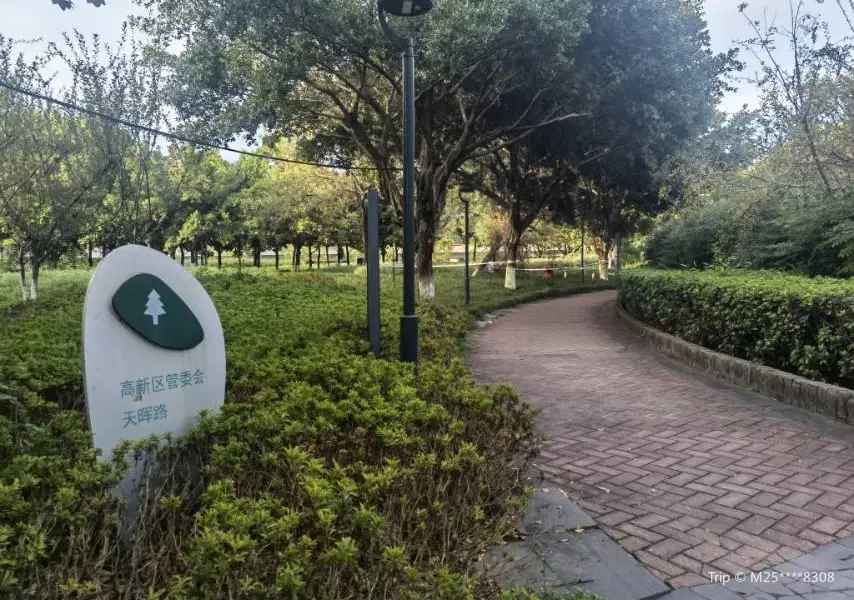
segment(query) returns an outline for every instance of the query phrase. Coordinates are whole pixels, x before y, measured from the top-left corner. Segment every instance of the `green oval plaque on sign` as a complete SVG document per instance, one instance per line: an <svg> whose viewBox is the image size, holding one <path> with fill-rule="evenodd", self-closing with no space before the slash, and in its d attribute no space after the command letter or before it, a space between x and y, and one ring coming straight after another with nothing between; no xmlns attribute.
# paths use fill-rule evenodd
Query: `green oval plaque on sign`
<svg viewBox="0 0 854 600"><path fill-rule="evenodd" d="M204 340L204 331L197 318L185 303L172 289L156 276L146 273L133 276L122 284L112 297L112 308L121 321L143 338L160 347L177 350L188 350L198 345Z"/></svg>

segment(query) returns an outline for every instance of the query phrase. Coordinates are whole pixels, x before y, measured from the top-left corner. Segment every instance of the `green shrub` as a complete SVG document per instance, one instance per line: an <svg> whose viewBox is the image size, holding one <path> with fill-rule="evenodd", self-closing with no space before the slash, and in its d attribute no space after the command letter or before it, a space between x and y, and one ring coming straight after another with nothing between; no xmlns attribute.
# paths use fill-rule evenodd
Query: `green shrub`
<svg viewBox="0 0 854 600"><path fill-rule="evenodd" d="M854 388L854 282L820 277L815 278L760 271L661 271L646 269L625 270L620 279L620 299L626 310L639 319L666 332L711 349L817 380Z"/></svg>
<svg viewBox="0 0 854 600"><path fill-rule="evenodd" d="M80 322L87 273L45 273L42 298L38 303L0 302L0 539L0 598L161 600L395 598L467 599L492 589L471 574L471 562L510 531L527 496L521 474L525 461L535 452L534 415L509 387L480 388L459 360L459 342L472 323L471 315L450 298L420 306L422 361L419 368L369 356L364 338L364 278L346 274L288 274L202 270L196 273L216 303L225 329L228 359L227 399L220 413L204 416L190 436L161 446L155 439L124 448L125 459L98 463L81 409ZM400 289L385 279L382 353L390 359L396 355ZM495 291L492 302L505 304L588 289L563 282L530 281L516 294ZM145 483L132 506L124 506L111 493L132 462ZM500 286L498 277L480 280L477 286ZM133 538L122 528L133 513ZM476 309L491 307L484 293Z"/></svg>
<svg viewBox="0 0 854 600"><path fill-rule="evenodd" d="M812 275L838 276L853 273L851 259L854 254L854 204L851 197L830 198L818 192L790 188L783 190L755 190L745 195L699 200L682 207L660 223L653 235L647 240L646 257L650 265L661 268L702 268L715 264L737 265L748 268L792 271Z"/></svg>

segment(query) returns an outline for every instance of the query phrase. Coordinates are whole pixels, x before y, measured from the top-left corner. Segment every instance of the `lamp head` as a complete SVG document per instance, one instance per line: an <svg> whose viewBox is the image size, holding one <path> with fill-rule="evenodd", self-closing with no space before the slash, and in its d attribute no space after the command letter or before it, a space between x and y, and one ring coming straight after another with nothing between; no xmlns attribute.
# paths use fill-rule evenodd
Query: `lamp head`
<svg viewBox="0 0 854 600"><path fill-rule="evenodd" d="M378 4L381 10L389 14L396 16L411 17L423 15L430 11L433 7L433 0L379 0Z"/></svg>
<svg viewBox="0 0 854 600"><path fill-rule="evenodd" d="M476 191L474 187L470 184L466 183L461 183L459 187L459 193L462 194L470 194L475 192Z"/></svg>

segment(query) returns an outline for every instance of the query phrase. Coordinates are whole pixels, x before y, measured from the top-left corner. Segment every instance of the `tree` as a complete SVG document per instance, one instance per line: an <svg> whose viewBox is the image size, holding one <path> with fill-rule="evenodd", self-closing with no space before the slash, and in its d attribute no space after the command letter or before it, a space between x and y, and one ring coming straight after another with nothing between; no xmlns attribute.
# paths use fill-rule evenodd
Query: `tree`
<svg viewBox="0 0 854 600"><path fill-rule="evenodd" d="M359 237L361 229L358 209L350 177L330 169L320 169L306 165L290 163L279 163L241 196L241 205L255 227L256 253L259 247L278 249L287 244L293 245L294 269L299 270L302 263L302 250L308 246L310 267L314 265L313 247L321 245L339 245ZM277 156L292 157L296 151L294 143L283 139L272 150Z"/></svg>
<svg viewBox="0 0 854 600"><path fill-rule="evenodd" d="M788 22L784 26L752 19L747 13L748 3L741 4L739 9L754 31L754 36L743 42L743 46L756 57L760 65L760 76L753 81L761 90L761 105L756 117L776 143L801 146L806 150L794 154L802 161L793 166L796 173L790 181L799 181L807 169L814 171L826 195L845 195L854 185L854 157L850 150L854 141L854 116L852 64L852 47L847 40L836 43L831 39L827 25L814 14L809 13L803 0L789 3ZM850 14L854 7L849 0L836 0L850 28Z"/></svg>
<svg viewBox="0 0 854 600"><path fill-rule="evenodd" d="M819 153L815 121L816 113L815 92L822 73L822 56L814 46L824 25L815 16L804 12L805 4L803 0L798 0L796 4L789 3L790 21L787 27L765 24L764 30L759 23L746 14L747 3L740 4L739 10L753 29L755 37L744 42L744 46L760 61L761 77L755 81L765 92L763 96L763 109L773 115L778 135L792 138L797 128L809 150L809 155L826 191L832 193L833 187L830 177ZM791 50L792 67L790 71L784 68L775 52L780 36Z"/></svg>
<svg viewBox="0 0 854 600"><path fill-rule="evenodd" d="M524 233L546 209L566 201L577 177L577 170L568 160L567 138L563 129L559 126L540 131L518 142L483 159L481 168L474 173L462 175L462 179L475 186L497 206L504 210L508 216L509 229L507 238L503 242L507 249L506 257L505 288L516 289L516 270L519 266Z"/></svg>
<svg viewBox="0 0 854 600"><path fill-rule="evenodd" d="M193 264L205 259L209 247L214 247L217 253L218 265L221 266L221 257L224 249L235 245L236 235L245 229L247 217L237 201L240 193L247 189L264 176L265 166L262 161L245 157L235 163L228 163L216 151L198 151L188 147L174 147L170 154L170 184L174 198L168 218L168 238L165 245L170 252L179 251L184 264L185 251L189 251Z"/></svg>
<svg viewBox="0 0 854 600"><path fill-rule="evenodd" d="M73 8L73 4L72 0L52 0L52 3L59 6L62 10L67 10ZM94 5L95 7L99 7L105 5L105 0L85 0L90 4Z"/></svg>
<svg viewBox="0 0 854 600"><path fill-rule="evenodd" d="M77 244L80 237L90 224L90 212L87 208L103 195L117 168L117 159L100 145L97 128L89 120L67 114L64 110L46 106L42 101L25 95L2 92L0 96L0 217L6 237L4 244L16 253L23 297L27 297L26 273L28 264L31 271L30 299L35 300L38 294L40 269L46 262L58 259ZM0 37L0 75L7 81L46 91L47 83L38 74L45 61L44 57L28 64L14 52L12 43Z"/></svg>
<svg viewBox="0 0 854 600"><path fill-rule="evenodd" d="M198 126L223 132L254 131L263 123L269 130L301 135L311 131L326 156L346 156L356 149L379 170L380 190L401 214L399 167L401 163L399 56L379 36L369 5L359 0L324 3L296 0L285 6L273 0L254 2L228 0L215 6L205 0L152 0L146 4L156 10L144 22L150 32L169 33L185 42L177 64L175 102L179 112ZM492 152L524 136L533 129L577 116L577 111L557 101L550 91L563 85L572 49L583 33L587 5L573 0L499 0L485 4L451 0L439 3L432 14L410 25L419 39L417 220L419 281L422 297L433 298L432 255L450 178L466 161ZM527 90L527 102L504 103L505 98L519 90Z"/></svg>
<svg viewBox="0 0 854 600"><path fill-rule="evenodd" d="M175 198L157 192L164 191L165 173L158 149L161 141L153 130L169 128L161 90L164 66L162 54L145 48L131 38L128 26L124 24L119 42L112 46L101 43L97 35L88 39L81 34L65 35L63 45L51 44L48 56L63 63L72 76L72 82L63 92L65 101L120 120L141 125L147 129L131 127L112 120L95 118L89 120L101 151L114 157L117 164L116 176L109 189L110 195L104 207L109 216L98 225L109 247L115 247L116 242L150 244L159 247L165 238L163 217L169 212L163 204ZM150 41L155 48L158 44L158 39Z"/></svg>
<svg viewBox="0 0 854 600"><path fill-rule="evenodd" d="M567 222L577 217L591 230L593 246L600 260L600 276L607 278L607 260L612 246L620 243L640 214L664 210L659 191L666 173L663 166L685 143L702 135L711 123L714 104L725 88L721 77L737 65L734 53L713 56L700 4L678 0L601 0L594 5L589 19L590 33L578 52L574 78L587 84L581 90L592 106L593 115L587 128L571 121L565 124L575 145L573 153L579 172L579 184L576 188L574 215L562 215Z"/></svg>

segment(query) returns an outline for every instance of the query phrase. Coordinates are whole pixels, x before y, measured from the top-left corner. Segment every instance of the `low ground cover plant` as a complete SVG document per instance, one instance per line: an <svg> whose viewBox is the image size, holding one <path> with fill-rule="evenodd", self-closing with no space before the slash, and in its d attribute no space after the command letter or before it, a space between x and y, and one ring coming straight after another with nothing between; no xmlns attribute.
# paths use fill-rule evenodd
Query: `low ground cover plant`
<svg viewBox="0 0 854 600"><path fill-rule="evenodd" d="M453 300L422 305L422 363L418 369L395 362L399 287L384 279L383 359L370 356L364 338L364 275L248 273L197 271L218 308L226 334L228 365L227 401L221 412L204 416L190 437L160 445L154 440L126 447L120 459L98 462L83 414L79 339L87 272L46 273L43 298L36 303L0 302L0 598L178 600L496 597L494 589L471 574L474 560L510 530L527 497L520 471L537 446L532 412L507 385L484 389L475 384L459 358L459 342L471 324L472 315ZM111 492L135 461L144 476L131 531L126 510ZM523 287L524 299L586 289L559 281Z"/></svg>
<svg viewBox="0 0 854 600"><path fill-rule="evenodd" d="M620 298L624 307L636 318L676 336L711 349L817 380L854 388L854 283L847 280L819 277L812 278L775 272L734 270L678 271L631 269L621 273Z"/></svg>

